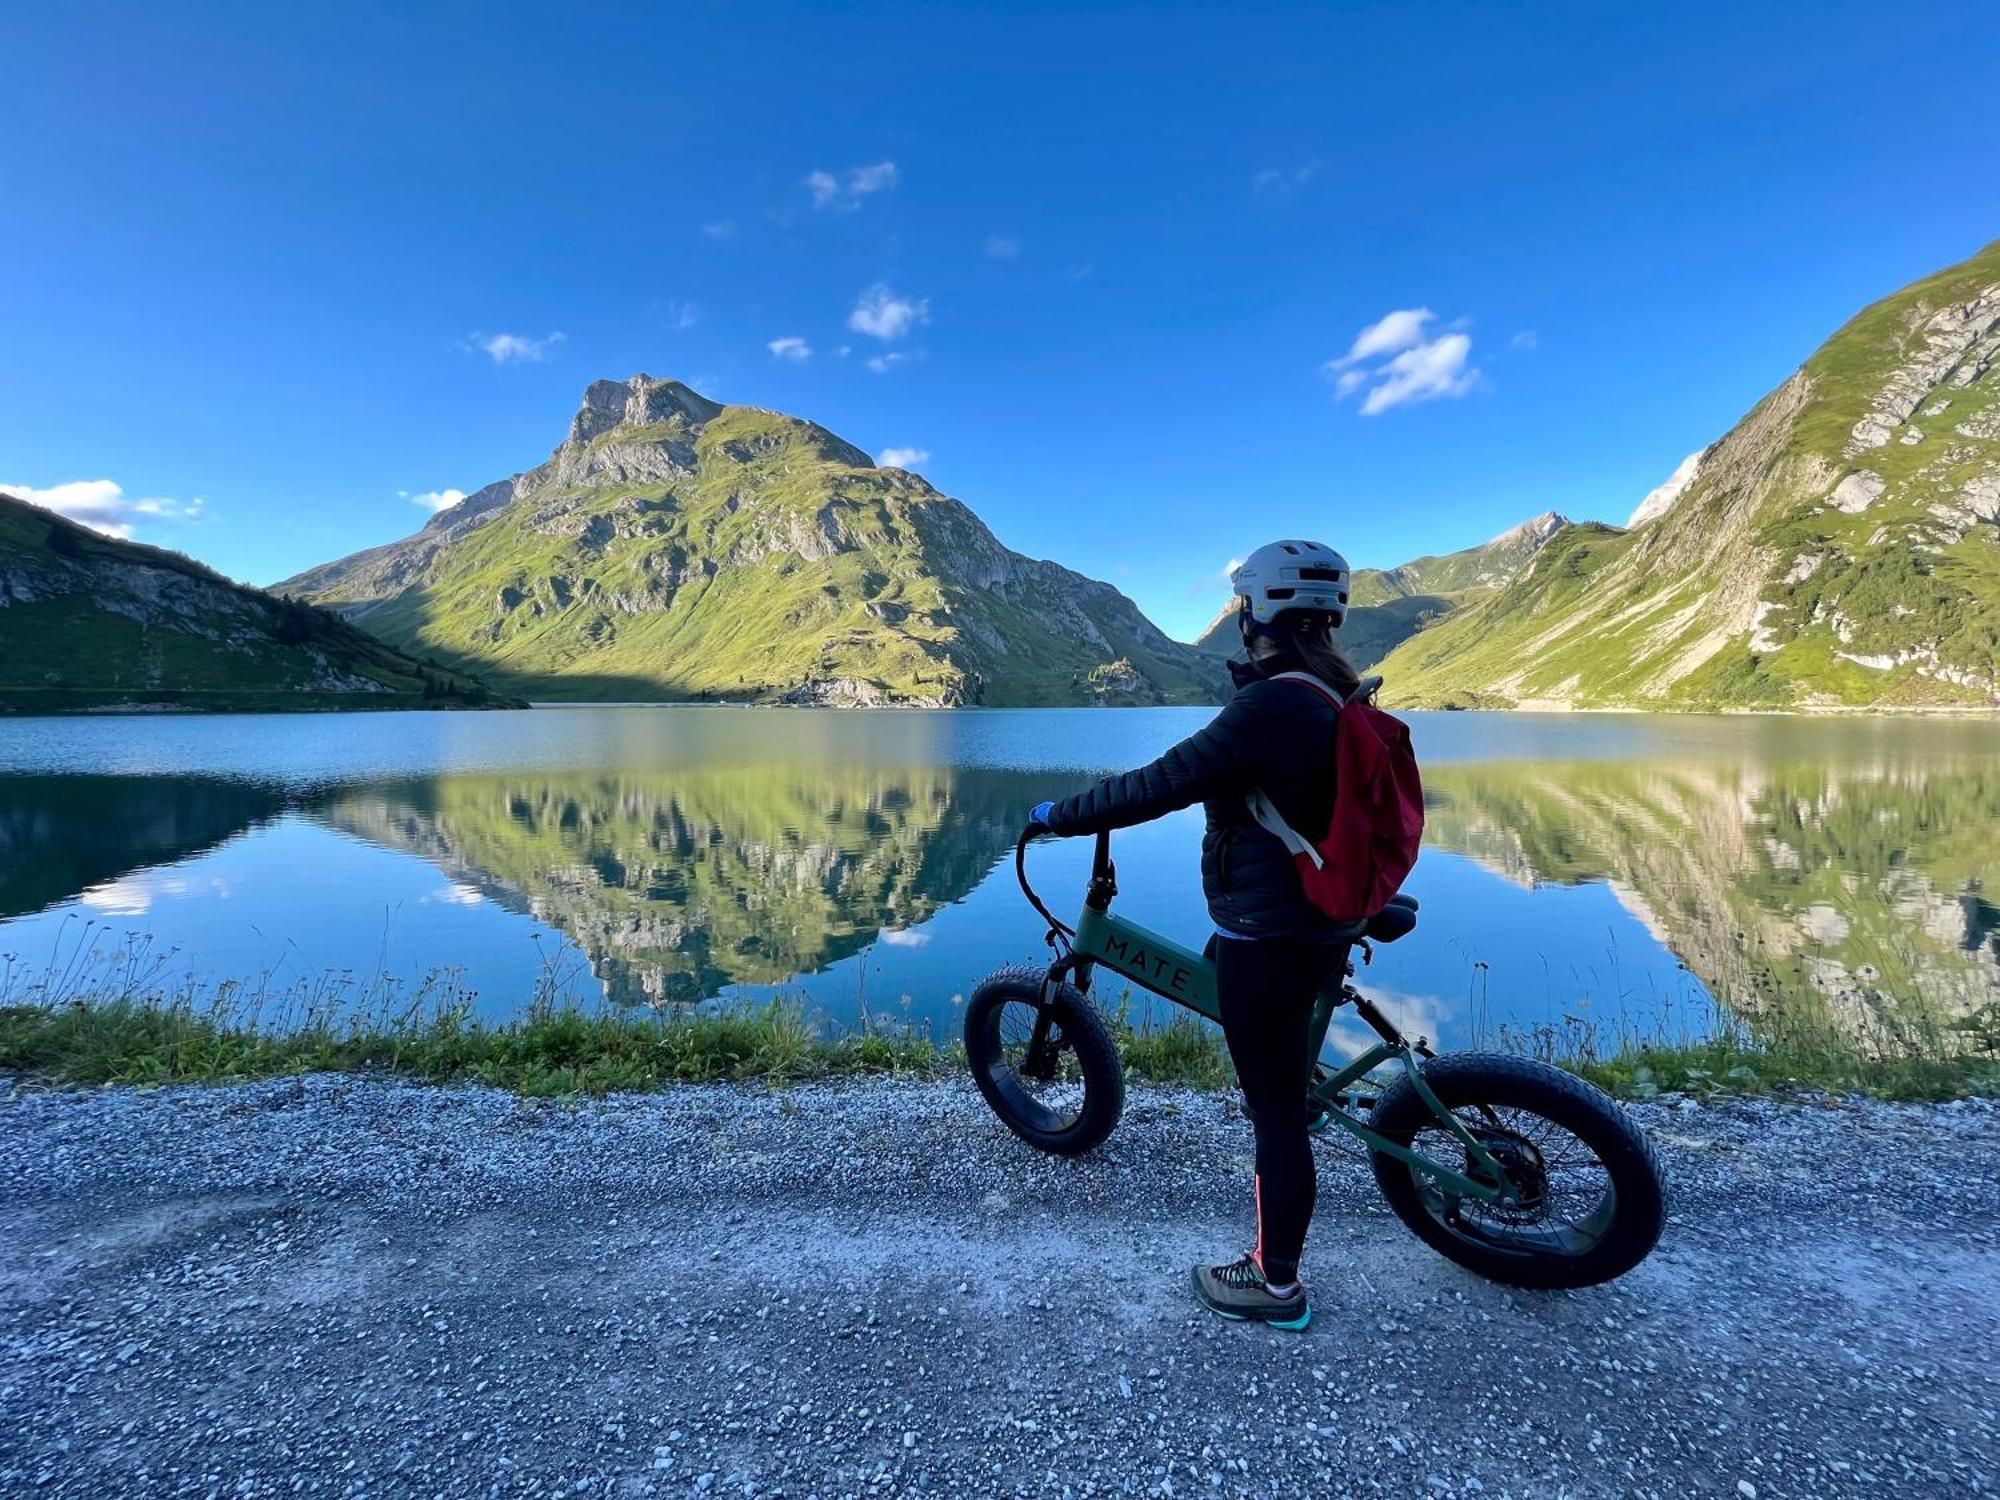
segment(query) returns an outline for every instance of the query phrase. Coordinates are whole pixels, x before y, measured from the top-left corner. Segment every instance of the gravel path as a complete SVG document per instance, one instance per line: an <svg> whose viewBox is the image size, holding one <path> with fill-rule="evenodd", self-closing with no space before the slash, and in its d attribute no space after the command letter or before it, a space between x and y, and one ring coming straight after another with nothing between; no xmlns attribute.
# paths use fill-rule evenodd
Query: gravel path
<svg viewBox="0 0 2000 1500"><path fill-rule="evenodd" d="M1780 1497L1987 1495L1999 1489L2000 1108L1740 1104L1643 1110L1673 1176L1673 1219L1659 1252L1619 1285L1576 1294L1523 1294L1477 1280L1422 1248L1380 1205L1364 1165L1323 1145L1321 1209L1309 1262L1320 1316L1304 1336L1226 1324L1194 1309L1183 1290L1189 1262L1239 1250L1247 1237L1247 1127L1226 1098L1141 1089L1108 1147L1079 1163L1040 1158L1003 1133L965 1083L878 1083L784 1091L697 1087L574 1107L330 1077L227 1089L54 1093L0 1085L0 1495L965 1495Z"/></svg>

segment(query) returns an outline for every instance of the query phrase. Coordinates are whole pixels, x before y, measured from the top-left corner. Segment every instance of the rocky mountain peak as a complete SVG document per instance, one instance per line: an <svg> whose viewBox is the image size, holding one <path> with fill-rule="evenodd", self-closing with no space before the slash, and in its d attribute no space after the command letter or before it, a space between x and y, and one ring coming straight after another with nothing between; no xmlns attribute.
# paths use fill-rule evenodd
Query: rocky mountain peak
<svg viewBox="0 0 2000 1500"><path fill-rule="evenodd" d="M1505 531L1484 544L1485 549L1503 550L1524 543L1539 545L1570 523L1569 519L1550 509Z"/></svg>
<svg viewBox="0 0 2000 1500"><path fill-rule="evenodd" d="M679 381L657 379L641 372L624 381L597 380L587 388L570 428L567 443L579 446L620 426L659 425L682 417L690 427L699 426L720 414L723 408Z"/></svg>
<svg viewBox="0 0 2000 1500"><path fill-rule="evenodd" d="M1667 513L1694 482L1705 454L1705 449L1687 455L1666 480L1645 495L1626 523L1628 529L1642 525Z"/></svg>

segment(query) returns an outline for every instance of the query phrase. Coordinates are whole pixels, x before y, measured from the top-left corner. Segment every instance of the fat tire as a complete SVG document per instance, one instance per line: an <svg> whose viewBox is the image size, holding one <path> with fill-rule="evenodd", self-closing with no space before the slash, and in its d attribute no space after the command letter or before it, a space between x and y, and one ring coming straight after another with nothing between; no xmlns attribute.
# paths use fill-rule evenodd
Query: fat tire
<svg viewBox="0 0 2000 1500"><path fill-rule="evenodd" d="M1123 1067L1115 1043L1087 998L1071 984L1058 984L1047 1002L1066 1042L1076 1058L1084 1089L1084 1102L1074 1121L1060 1129L1048 1129L1023 1114L1007 1090L999 1027L1000 1012L1009 1001L1040 1006L1047 971L1029 966L1011 966L995 972L976 986L966 1007L963 1043L974 1081L993 1112L1022 1140L1042 1151L1065 1156L1081 1154L1104 1142L1118 1123L1124 1103Z"/></svg>
<svg viewBox="0 0 2000 1500"><path fill-rule="evenodd" d="M1578 1288L1607 1282L1632 1269L1652 1251L1664 1227L1666 1211L1664 1176L1653 1148L1645 1133L1613 1099L1581 1078L1546 1064L1502 1053L1455 1053L1422 1063L1423 1077L1448 1110L1481 1104L1532 1110L1573 1133L1588 1145L1607 1169L1615 1199L1615 1215L1601 1242L1581 1255L1518 1256L1482 1247L1453 1233L1425 1208L1409 1165L1378 1151L1370 1154L1377 1185L1395 1213L1420 1239L1453 1261L1486 1278L1511 1285L1548 1289ZM1397 1078L1377 1100L1369 1123L1398 1144L1408 1146L1419 1129L1436 1118L1406 1076Z"/></svg>

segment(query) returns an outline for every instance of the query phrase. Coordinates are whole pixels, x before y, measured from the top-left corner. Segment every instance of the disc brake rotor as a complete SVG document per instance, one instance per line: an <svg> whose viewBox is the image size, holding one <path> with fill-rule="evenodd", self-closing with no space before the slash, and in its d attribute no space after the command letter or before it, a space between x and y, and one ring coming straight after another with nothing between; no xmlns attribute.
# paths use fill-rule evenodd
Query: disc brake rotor
<svg viewBox="0 0 2000 1500"><path fill-rule="evenodd" d="M1528 1222L1546 1215L1549 1205L1549 1178L1541 1150L1533 1141L1515 1132L1496 1126L1470 1126L1470 1132L1498 1166L1504 1180L1496 1181L1493 1172L1470 1151L1466 1151L1465 1175L1478 1183L1505 1188L1510 1196L1506 1202L1491 1205L1491 1209Z"/></svg>

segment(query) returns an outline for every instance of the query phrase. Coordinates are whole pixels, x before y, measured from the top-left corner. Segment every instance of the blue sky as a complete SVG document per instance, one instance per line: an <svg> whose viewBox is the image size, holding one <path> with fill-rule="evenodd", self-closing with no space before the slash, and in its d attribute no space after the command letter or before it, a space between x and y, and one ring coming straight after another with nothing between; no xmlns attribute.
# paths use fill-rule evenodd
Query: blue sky
<svg viewBox="0 0 2000 1500"><path fill-rule="evenodd" d="M12 212L0 246L0 483L59 491L73 508L259 583L415 528L423 496L476 488L545 457L589 379L645 371L815 419L875 453L901 448L1015 547L1116 581L1172 632L1192 634L1222 602L1224 563L1272 535L1311 534L1378 566L1475 542L1543 509L1617 521L1689 451L1713 439L1859 306L2000 236L2000 116L1981 91L2000 77L2000 33L1989 6L1325 5L1287 8L530 5L148 6L77 3L0 11L0 187ZM1370 327L1377 352L1338 366Z"/></svg>

